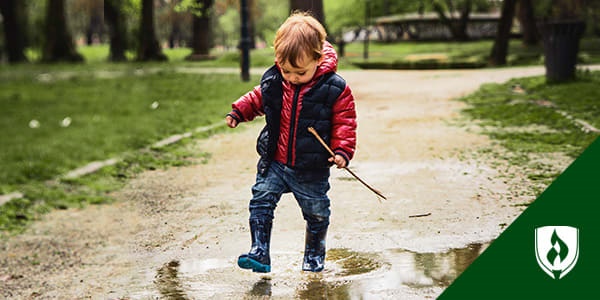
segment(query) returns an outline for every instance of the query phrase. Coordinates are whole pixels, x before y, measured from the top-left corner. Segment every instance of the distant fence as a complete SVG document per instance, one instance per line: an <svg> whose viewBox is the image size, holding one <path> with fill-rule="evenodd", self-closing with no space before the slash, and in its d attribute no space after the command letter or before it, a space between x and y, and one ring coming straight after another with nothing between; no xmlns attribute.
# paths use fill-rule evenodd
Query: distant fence
<svg viewBox="0 0 600 300"><path fill-rule="evenodd" d="M448 40L452 39L451 33L447 26L441 22L439 16L435 13L426 13L424 14L410 14L390 16L376 18L374 27L369 32L369 39L387 42L393 42L407 40ZM488 14L470 13L467 29L467 34L470 39L486 39L495 37L497 30L500 14ZM362 40L366 37L364 30L358 30L350 33L344 36L344 41L357 40ZM454 21L457 21L455 16Z"/></svg>

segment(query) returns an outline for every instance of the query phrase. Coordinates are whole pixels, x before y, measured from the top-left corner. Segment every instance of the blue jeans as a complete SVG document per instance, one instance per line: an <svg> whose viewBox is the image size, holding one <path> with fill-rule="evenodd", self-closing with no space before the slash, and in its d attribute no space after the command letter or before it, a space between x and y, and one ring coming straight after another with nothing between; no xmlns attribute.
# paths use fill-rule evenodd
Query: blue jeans
<svg viewBox="0 0 600 300"><path fill-rule="evenodd" d="M292 192L295 198L302 210L303 217L307 222L308 229L316 231L327 228L329 224L330 208L330 200L326 194L330 187L328 180L329 178L329 170L322 171L305 171L295 170L273 160L265 174L257 174L255 185L252 188L253 197L250 202L249 206L250 214L250 220L257 219L271 221L274 217L274 211L283 193Z"/></svg>

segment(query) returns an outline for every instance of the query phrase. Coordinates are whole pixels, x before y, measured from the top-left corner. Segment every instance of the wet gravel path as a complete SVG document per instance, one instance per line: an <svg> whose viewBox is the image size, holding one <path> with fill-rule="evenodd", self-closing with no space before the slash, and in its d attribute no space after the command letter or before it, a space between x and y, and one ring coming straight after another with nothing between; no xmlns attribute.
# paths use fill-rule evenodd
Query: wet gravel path
<svg viewBox="0 0 600 300"><path fill-rule="evenodd" d="M331 181L332 217L327 243L329 249L326 270L319 275L300 272L304 238L304 222L294 198L285 194L276 212L272 245L272 273L263 276L238 269L235 263L237 256L249 248L247 204L254 179L257 156L254 150L255 139L262 126L261 120L195 143L195 150L213 154L207 163L143 173L114 195L118 200L113 204L51 212L25 232L0 244L0 298L73 299L77 298L114 299L186 298L195 299L248 299L270 297L275 299L336 297L340 299L413 299L436 298L523 209L514 205L534 200L527 192L528 182L518 169L498 170L495 158L481 156L478 150L493 146L487 137L480 135L469 126L457 126L463 104L452 99L471 92L484 82L502 82L514 77L543 74L543 67L490 70L406 71L342 71L356 96L359 124L357 154L350 167L362 178L384 193L389 200L382 202L342 170L333 169ZM556 161L565 166L569 161Z"/></svg>

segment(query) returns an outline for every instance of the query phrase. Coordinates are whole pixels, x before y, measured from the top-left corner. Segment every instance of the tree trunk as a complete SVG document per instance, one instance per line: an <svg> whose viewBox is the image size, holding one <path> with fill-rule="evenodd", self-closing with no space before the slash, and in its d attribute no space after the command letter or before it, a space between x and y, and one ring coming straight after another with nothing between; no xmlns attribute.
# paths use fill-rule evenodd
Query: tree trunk
<svg viewBox="0 0 600 300"><path fill-rule="evenodd" d="M469 23L469 19L472 7L472 1L470 0L466 0L464 4L464 6L461 10L461 14L457 24L456 27L456 34L455 38L461 41L465 41L469 39L467 31L467 28Z"/></svg>
<svg viewBox="0 0 600 300"><path fill-rule="evenodd" d="M502 6L502 10L495 39L492 50L490 56L489 63L494 66L506 65L506 58L508 53L508 49L510 38L510 32L515 13L515 8L517 0L504 0Z"/></svg>
<svg viewBox="0 0 600 300"><path fill-rule="evenodd" d="M176 46L182 46L178 43L181 41L181 23L178 19L174 18L171 23L171 29L168 40L168 45L170 49L176 48L174 47Z"/></svg>
<svg viewBox="0 0 600 300"><path fill-rule="evenodd" d="M125 51L126 47L126 32L125 23L118 0L105 0L104 5L104 15L109 29L110 51L108 60L113 62L126 61Z"/></svg>
<svg viewBox="0 0 600 300"><path fill-rule="evenodd" d="M465 3L461 11L459 19L455 19L452 15L454 8L451 1L448 2L450 13L450 17L446 16L444 9L439 2L433 2L433 10L437 13L441 23L446 26L449 30L451 34L453 40L464 41L469 39L467 32L467 27L471 10L472 4L470 0L464 2Z"/></svg>
<svg viewBox="0 0 600 300"><path fill-rule="evenodd" d="M67 19L65 11L65 0L48 0L47 6L46 17L45 21L46 25L44 29L45 41L42 53L42 62L56 62L61 61L76 62L80 62L84 60L82 56L76 51L72 36L68 29L67 23Z"/></svg>
<svg viewBox="0 0 600 300"><path fill-rule="evenodd" d="M89 15L89 21L88 26L86 30L86 41L87 45L92 45L94 42L94 36L100 39L102 38L104 25L103 22L103 17L101 8L102 2L97 0L94 0L90 8Z"/></svg>
<svg viewBox="0 0 600 300"><path fill-rule="evenodd" d="M531 0L519 0L519 7L518 16L522 31L522 41L525 46L536 46L539 42L539 35L534 15L533 5Z"/></svg>
<svg viewBox="0 0 600 300"><path fill-rule="evenodd" d="M196 3L201 6L200 15L194 14L192 28L193 32L192 43L192 53L185 60L200 60L213 59L210 55L212 30L211 21L211 10L215 0L196 0Z"/></svg>
<svg viewBox="0 0 600 300"><path fill-rule="evenodd" d="M297 10L302 11L308 12L314 17L326 28L325 18L323 6L323 0L309 0L311 1L303 0L290 0L290 9L292 12Z"/></svg>
<svg viewBox="0 0 600 300"><path fill-rule="evenodd" d="M249 13L248 16L248 26L250 42L249 46L251 50L256 48L256 41L255 18L258 7L257 6L257 0L248 0Z"/></svg>
<svg viewBox="0 0 600 300"><path fill-rule="evenodd" d="M23 21L24 15L23 1L17 0L0 0L0 14L2 14L6 50L8 55L8 61L11 63L27 62L27 59L24 53L26 39L24 34L25 30L24 26L25 22Z"/></svg>
<svg viewBox="0 0 600 300"><path fill-rule="evenodd" d="M162 52L161 48L156 36L154 21L154 0L142 0L142 13L139 34L139 42L137 54L137 61L164 61L168 59Z"/></svg>

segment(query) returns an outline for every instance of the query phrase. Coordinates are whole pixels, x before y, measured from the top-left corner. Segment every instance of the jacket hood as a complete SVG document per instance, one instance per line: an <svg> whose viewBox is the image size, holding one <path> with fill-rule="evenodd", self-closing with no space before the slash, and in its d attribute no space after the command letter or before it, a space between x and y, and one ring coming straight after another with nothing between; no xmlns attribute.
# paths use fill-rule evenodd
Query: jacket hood
<svg viewBox="0 0 600 300"><path fill-rule="evenodd" d="M333 46L327 41L325 41L323 47L323 55L322 60L316 73L315 74L315 78L328 73L337 71L338 61L338 57L336 52Z"/></svg>
<svg viewBox="0 0 600 300"><path fill-rule="evenodd" d="M313 75L313 79L321 76L328 73L337 71L338 62L338 58L337 53L332 45L326 40L323 45L323 54L322 59L314 76ZM282 72L279 64L276 60L275 63L279 71Z"/></svg>

